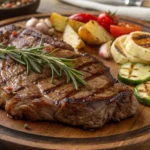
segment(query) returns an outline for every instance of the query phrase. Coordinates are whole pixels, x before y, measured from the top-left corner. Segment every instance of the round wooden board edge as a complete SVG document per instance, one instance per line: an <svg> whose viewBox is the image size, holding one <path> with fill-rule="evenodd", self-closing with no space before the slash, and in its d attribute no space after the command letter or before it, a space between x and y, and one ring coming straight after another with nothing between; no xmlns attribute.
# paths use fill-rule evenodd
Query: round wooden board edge
<svg viewBox="0 0 150 150"><path fill-rule="evenodd" d="M10 129L6 127L0 126L0 139L4 142L5 142L22 146L29 146L30 144L30 148L35 148L35 146L42 149L55 148L61 148L59 147L63 145L64 147L61 149L70 149L70 146L72 146L74 150L75 149L84 146L84 148L89 148L91 145L93 149L97 148L108 149L128 147L141 144L147 142L150 137L150 126L147 126L143 128L141 133L141 129L139 129L129 132L115 135L106 137L84 138L69 138L69 139L61 137L51 137L27 133L22 131L18 131L13 129Z"/></svg>

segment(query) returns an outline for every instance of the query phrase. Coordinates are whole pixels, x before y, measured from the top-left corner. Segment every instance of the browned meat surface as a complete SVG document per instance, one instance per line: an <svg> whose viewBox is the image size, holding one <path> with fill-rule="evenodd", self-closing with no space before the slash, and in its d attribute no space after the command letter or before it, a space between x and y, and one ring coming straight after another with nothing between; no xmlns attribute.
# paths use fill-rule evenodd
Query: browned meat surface
<svg viewBox="0 0 150 150"><path fill-rule="evenodd" d="M131 116L136 113L138 103L130 89L116 82L116 80L112 77L108 68L104 64L93 57L89 55L76 55L73 51L67 50L63 50L56 53L55 56L60 57L75 58L74 67L79 70L85 75L83 79L87 82L87 86L80 86L79 90L75 90L73 83L66 83L65 76L60 78L56 77L53 85L51 82L51 70L47 68L44 68L41 74L37 74L32 71L27 77L26 72L26 67L19 64L15 62L8 57L5 61L1 61L0 70L0 89L1 87L0 96L0 106L4 108L8 114L15 118L21 119L36 120L45 120L62 122L71 125L80 126L84 128L96 128L101 127L107 122L111 120L120 121L118 120L124 119ZM25 29L20 29L20 33L17 38L10 39L10 34L9 36L7 44L11 44L15 45L20 48L22 48L30 46L34 46L38 44L37 36L32 36L38 33L35 31L26 32L29 34L24 35ZM47 40L46 43L53 46L62 48L63 47L68 48L68 45L64 43L60 46L59 44L52 45L53 38L49 37L52 40ZM4 34L4 28L0 29L2 37ZM32 37L32 42L28 41ZM23 44L23 38L26 45ZM9 27L5 27L5 31L7 29ZM11 91L8 87L12 87ZM5 38L0 38L4 40Z"/></svg>
<svg viewBox="0 0 150 150"><path fill-rule="evenodd" d="M42 37L43 39L45 44L49 44L49 48L52 49L58 48L72 50L74 49L69 45L63 41L62 40L58 40L58 38L54 37L52 37L45 35L38 31L37 30L25 29L22 28L14 25L9 25L1 28L0 29L0 43L4 42L6 45L8 44L16 46L18 48L24 48L33 47L39 45ZM14 32L14 31L18 34L14 37L13 35L12 37L12 32Z"/></svg>

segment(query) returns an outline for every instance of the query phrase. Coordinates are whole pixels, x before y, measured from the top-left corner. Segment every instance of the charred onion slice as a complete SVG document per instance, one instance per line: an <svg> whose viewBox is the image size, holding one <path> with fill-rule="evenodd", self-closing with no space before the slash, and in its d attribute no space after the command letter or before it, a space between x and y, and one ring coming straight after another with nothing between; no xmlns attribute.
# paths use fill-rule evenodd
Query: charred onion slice
<svg viewBox="0 0 150 150"><path fill-rule="evenodd" d="M140 84L139 85L135 87L134 91L135 95L140 103L144 104L145 105L150 106L150 81L148 81L148 82Z"/></svg>
<svg viewBox="0 0 150 150"><path fill-rule="evenodd" d="M118 79L122 82L126 84L132 85L136 85L149 80L150 78L150 67L149 65L145 65L140 63L134 63L128 62L130 63L126 63L122 65L121 66L119 70L118 77Z"/></svg>
<svg viewBox="0 0 150 150"><path fill-rule="evenodd" d="M149 61L150 59L150 33L146 32L143 32L137 31L132 33L126 38L126 39L124 43L126 45L126 49L127 53L128 53L133 56L139 58L143 59L144 60Z"/></svg>

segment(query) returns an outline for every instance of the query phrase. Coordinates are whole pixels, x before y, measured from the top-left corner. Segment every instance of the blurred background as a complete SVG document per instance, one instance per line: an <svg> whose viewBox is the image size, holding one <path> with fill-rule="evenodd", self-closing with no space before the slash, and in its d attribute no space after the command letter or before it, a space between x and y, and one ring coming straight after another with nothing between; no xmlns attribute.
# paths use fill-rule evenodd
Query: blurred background
<svg viewBox="0 0 150 150"><path fill-rule="evenodd" d="M78 7L71 6L65 3L60 2L62 1L56 0L41 0L41 3L39 7L38 12L47 12L52 11L50 12L57 10L58 12L62 12L62 10L65 10L67 12L75 12L76 10L81 11L86 10ZM127 2L130 1L130 0L88 0L89 1L99 2L102 3L107 3L105 4L111 3L111 4L115 3L115 6L118 2L118 5L121 4L125 3L125 1ZM150 7L150 0L143 0L143 2L142 6L146 7ZM132 1L134 2L137 1L142 1L140 0L131 0ZM71 0L69 1L73 1L75 0ZM68 5L69 6L69 10L68 7ZM89 9L88 11L90 11Z"/></svg>
<svg viewBox="0 0 150 150"><path fill-rule="evenodd" d="M86 9L67 4L68 3L63 3L63 0L0 0L0 20L17 16L29 14L38 13L45 13L49 12L50 13L52 12L65 13L82 12L89 11L89 12L94 10L90 9ZM128 4L130 5L134 4L134 5L138 4L138 6L140 1L140 6L146 7L150 7L150 0L86 0L88 1L92 1L100 3L104 3L113 5L114 4L115 6ZM68 0L70 2L75 1L77 0ZM79 0L81 1L83 0Z"/></svg>

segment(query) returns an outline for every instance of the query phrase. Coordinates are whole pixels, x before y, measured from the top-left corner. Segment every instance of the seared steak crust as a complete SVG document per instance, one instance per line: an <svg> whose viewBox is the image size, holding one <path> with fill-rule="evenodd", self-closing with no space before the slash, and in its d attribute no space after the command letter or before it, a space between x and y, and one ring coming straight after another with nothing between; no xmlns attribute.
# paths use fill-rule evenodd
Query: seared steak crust
<svg viewBox="0 0 150 150"><path fill-rule="evenodd" d="M128 88L116 82L116 80L112 77L108 68L104 64L93 57L89 55L78 55L71 51L71 47L70 50L63 50L56 53L55 52L55 56L60 57L75 58L75 61L73 62L74 68L80 70L84 75L84 80L88 83L84 88L81 84L79 90L75 90L73 83L66 83L66 77L64 76L60 78L56 77L53 85L51 82L51 70L45 67L40 75L32 72L27 76L26 71L26 67L19 64L14 61L7 56L7 60L1 61L0 70L1 68L0 77L0 106L5 108L6 112L13 117L20 119L24 118L30 120L44 120L57 121L77 126L81 126L85 128L96 128L101 127L110 120L120 121L118 120L122 119L127 118L135 113L137 108L137 101L133 95L132 91ZM5 44L10 44L14 45L19 48L23 48L31 46L35 46L39 44L39 40L40 38L37 31L25 29L20 28L15 26L1 28L0 30L1 36L0 40L5 41ZM57 44L61 42L57 39L55 43L53 37L46 37L44 41L45 43L50 45L52 49L57 47L62 48L69 48L70 46L62 42L62 44ZM12 39L8 33L13 30L17 30L18 36ZM7 31L7 40L5 40L4 35ZM8 90L8 86L13 88ZM44 37L46 35L40 35Z"/></svg>
<svg viewBox="0 0 150 150"><path fill-rule="evenodd" d="M51 36L44 35L40 32L36 30L32 29L26 29L13 25L10 25L0 28L0 43L4 42L7 46L8 44L16 46L18 48L24 48L33 47L39 45L41 38L42 38L45 44L50 44L49 47L51 49L59 48L63 49L72 50L74 49L69 45L63 41L58 39L59 38L53 37L49 37ZM18 34L14 37L11 33L15 31Z"/></svg>

